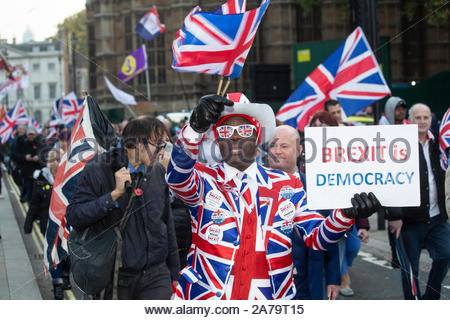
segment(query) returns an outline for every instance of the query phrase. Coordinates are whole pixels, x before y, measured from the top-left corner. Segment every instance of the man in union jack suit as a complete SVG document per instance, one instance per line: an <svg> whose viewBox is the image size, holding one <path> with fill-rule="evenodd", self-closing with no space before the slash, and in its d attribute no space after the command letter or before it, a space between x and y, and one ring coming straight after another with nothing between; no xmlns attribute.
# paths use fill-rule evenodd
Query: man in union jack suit
<svg viewBox="0 0 450 320"><path fill-rule="evenodd" d="M187 266L180 272L181 276L175 294L176 299L292 299L295 295L295 287L293 283L293 265L291 253L291 232L297 227L309 247L325 251L329 245L338 241L353 224L355 218L368 217L381 206L374 194L356 194L352 200L353 208L334 211L326 220L321 215L307 209L306 194L300 181L297 177L278 170L272 170L261 166L255 161L258 151L258 145L272 140L275 129L275 117L270 105L235 103L217 94L202 97L191 116L190 123L183 128L172 153L166 176L169 187L190 206L192 227L192 245L188 255ZM206 135L211 133L215 136L222 158L218 165L210 166L196 161L200 146Z"/></svg>

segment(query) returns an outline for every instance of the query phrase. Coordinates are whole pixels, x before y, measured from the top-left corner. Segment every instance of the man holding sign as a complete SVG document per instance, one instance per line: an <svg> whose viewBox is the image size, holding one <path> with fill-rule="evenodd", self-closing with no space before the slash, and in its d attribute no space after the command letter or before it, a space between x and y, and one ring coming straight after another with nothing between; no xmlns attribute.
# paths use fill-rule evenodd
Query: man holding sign
<svg viewBox="0 0 450 320"><path fill-rule="evenodd" d="M182 270L176 293L177 299L291 299L296 295L292 275L291 236L294 226L299 231L308 247L324 251L333 243L337 242L353 224L355 218L368 217L381 206L374 194L361 193L348 198L348 209L336 210L325 219L321 215L307 209L306 195L299 178L281 171L264 168L256 163L258 145L272 140L275 129L275 117L269 105L236 103L217 95L202 97L192 114L189 125L184 127L173 150L166 177L169 187L190 206L193 235L192 244L186 267ZM218 165L208 166L196 162L199 148L208 132L214 135L223 160Z"/></svg>
<svg viewBox="0 0 450 320"><path fill-rule="evenodd" d="M419 143L419 159L420 193L417 198L421 200L419 206L414 207L406 206L401 210L402 216L395 220L389 222L389 228L391 232L396 233L397 238L401 237L404 246L405 254L411 264L412 272L414 277L412 282L418 287L411 286L409 279L408 269L402 268L402 285L405 299L412 299L416 296L423 299L439 299L442 283L450 266L450 227L445 207L444 180L444 171L440 168L439 157L439 148L438 141L429 129L431 125L431 112L429 107L423 104L414 104L409 111L409 120L411 124L416 124L418 128ZM433 261L425 293L421 297L418 283L419 259L422 247L427 248ZM390 216L391 220L396 218Z"/></svg>

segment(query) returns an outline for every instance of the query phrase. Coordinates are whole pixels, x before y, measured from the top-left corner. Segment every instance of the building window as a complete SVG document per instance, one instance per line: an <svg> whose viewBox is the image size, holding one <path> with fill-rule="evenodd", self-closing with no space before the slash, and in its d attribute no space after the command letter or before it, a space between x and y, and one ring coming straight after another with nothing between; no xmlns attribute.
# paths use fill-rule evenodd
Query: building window
<svg viewBox="0 0 450 320"><path fill-rule="evenodd" d="M165 65L165 51L161 50L159 50L158 53L158 64L159 66L164 65Z"/></svg>
<svg viewBox="0 0 450 320"><path fill-rule="evenodd" d="M54 71L55 69L55 63L48 63L48 71Z"/></svg>
<svg viewBox="0 0 450 320"><path fill-rule="evenodd" d="M166 72L165 68L159 68L158 71L158 83L166 83Z"/></svg>
<svg viewBox="0 0 450 320"><path fill-rule="evenodd" d="M40 110L36 110L34 113L34 118L38 123L42 123L42 111Z"/></svg>
<svg viewBox="0 0 450 320"><path fill-rule="evenodd" d="M131 16L126 16L124 21L125 27L125 50L127 51L132 50L133 45L132 44L133 31L132 28Z"/></svg>
<svg viewBox="0 0 450 320"><path fill-rule="evenodd" d="M139 85L146 84L145 73L144 71L143 73L139 74L138 77L138 83Z"/></svg>
<svg viewBox="0 0 450 320"><path fill-rule="evenodd" d="M155 73L154 69L150 69L149 72L149 82L151 83L155 83Z"/></svg>
<svg viewBox="0 0 450 320"><path fill-rule="evenodd" d="M56 98L56 83L50 83L49 86L49 98L52 99Z"/></svg>
<svg viewBox="0 0 450 320"><path fill-rule="evenodd" d="M150 83L154 83L156 82L162 84L166 83L166 57L165 38L165 34L161 34L148 45L147 50L148 64L150 79Z"/></svg>
<svg viewBox="0 0 450 320"><path fill-rule="evenodd" d="M40 69L40 64L36 63L34 64L33 65L33 71L39 71Z"/></svg>
<svg viewBox="0 0 450 320"><path fill-rule="evenodd" d="M39 84L35 84L34 87L34 98L35 100L39 100L41 97L41 85Z"/></svg>

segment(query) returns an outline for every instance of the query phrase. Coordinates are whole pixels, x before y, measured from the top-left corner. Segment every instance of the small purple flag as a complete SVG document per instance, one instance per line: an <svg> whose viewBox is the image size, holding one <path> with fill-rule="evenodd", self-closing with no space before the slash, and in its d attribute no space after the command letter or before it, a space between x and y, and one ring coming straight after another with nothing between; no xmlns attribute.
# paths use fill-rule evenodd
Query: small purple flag
<svg viewBox="0 0 450 320"><path fill-rule="evenodd" d="M147 59L145 45L144 43L141 47L130 54L126 57L121 69L117 74L117 77L124 83L125 83L132 79L139 74L147 69Z"/></svg>

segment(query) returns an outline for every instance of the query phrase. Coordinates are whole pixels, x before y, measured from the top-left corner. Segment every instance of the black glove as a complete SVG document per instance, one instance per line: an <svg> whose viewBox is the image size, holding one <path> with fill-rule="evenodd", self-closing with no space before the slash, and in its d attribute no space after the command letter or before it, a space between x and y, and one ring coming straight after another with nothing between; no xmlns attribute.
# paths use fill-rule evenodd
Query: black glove
<svg viewBox="0 0 450 320"><path fill-rule="evenodd" d="M380 209L381 205L379 201L371 191L368 195L364 192L359 194L355 194L353 198L351 199L352 207L341 210L344 215L348 218L367 218Z"/></svg>
<svg viewBox="0 0 450 320"><path fill-rule="evenodd" d="M211 95L203 96L200 100L197 106L193 111L190 118L190 125L195 131L199 133L203 133L207 131L211 124L217 123L219 119L220 115L223 111L225 105L232 106L234 103L222 96L214 94Z"/></svg>

